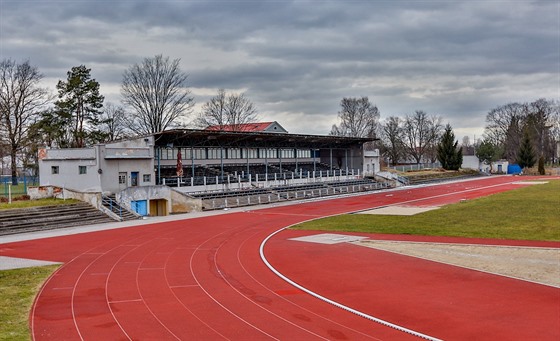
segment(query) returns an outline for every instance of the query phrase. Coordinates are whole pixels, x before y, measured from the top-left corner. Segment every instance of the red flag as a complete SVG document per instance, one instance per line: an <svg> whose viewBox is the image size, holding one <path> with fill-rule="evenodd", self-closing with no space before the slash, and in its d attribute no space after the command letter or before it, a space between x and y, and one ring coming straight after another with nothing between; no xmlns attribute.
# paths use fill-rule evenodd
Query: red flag
<svg viewBox="0 0 560 341"><path fill-rule="evenodd" d="M182 177L183 176L183 172L182 159L180 150L179 148L177 155L177 167L176 172L178 177Z"/></svg>

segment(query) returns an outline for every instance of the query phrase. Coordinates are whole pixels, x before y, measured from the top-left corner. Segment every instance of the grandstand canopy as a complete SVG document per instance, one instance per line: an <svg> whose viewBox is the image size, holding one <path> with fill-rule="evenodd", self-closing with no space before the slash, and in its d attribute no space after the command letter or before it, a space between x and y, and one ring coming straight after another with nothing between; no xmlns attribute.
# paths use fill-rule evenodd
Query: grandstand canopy
<svg viewBox="0 0 560 341"><path fill-rule="evenodd" d="M367 142L378 140L377 138L368 138L348 137L317 135L306 135L278 133L254 132L224 131L216 131L185 129L178 129L154 133L155 147L252 147L256 148L285 147L292 147L318 149L331 148L335 149L350 148L362 145Z"/></svg>

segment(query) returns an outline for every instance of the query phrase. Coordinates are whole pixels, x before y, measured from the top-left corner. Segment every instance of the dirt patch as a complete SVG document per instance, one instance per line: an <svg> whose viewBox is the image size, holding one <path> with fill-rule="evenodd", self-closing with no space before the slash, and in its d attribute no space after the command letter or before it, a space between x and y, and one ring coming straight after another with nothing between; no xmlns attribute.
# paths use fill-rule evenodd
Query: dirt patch
<svg viewBox="0 0 560 341"><path fill-rule="evenodd" d="M560 249L550 248L498 246L474 245L465 245L433 243L384 241L366 240L357 242L356 244L382 250L454 265L516 278L548 285L560 288Z"/></svg>

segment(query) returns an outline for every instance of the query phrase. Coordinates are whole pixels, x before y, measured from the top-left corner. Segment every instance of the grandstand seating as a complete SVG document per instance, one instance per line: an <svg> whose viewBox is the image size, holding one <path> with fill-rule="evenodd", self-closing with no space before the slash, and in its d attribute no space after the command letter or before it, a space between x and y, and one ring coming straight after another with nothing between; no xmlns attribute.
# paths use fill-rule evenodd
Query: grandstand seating
<svg viewBox="0 0 560 341"><path fill-rule="evenodd" d="M359 192L376 190L390 187L385 183L381 183L368 179L357 179L353 180L331 181L292 185L288 186L277 186L265 188L253 188L241 190L206 192L188 194L194 197L202 200L203 210L210 210L254 205L292 200L297 200Z"/></svg>
<svg viewBox="0 0 560 341"><path fill-rule="evenodd" d="M200 165L195 166L193 174L192 167L188 166L183 166L183 174L181 186L185 186L196 185L211 184L232 182L243 181L248 181L249 175L255 180L257 176L261 180L270 180L279 179L302 178L313 177L313 172L315 171L314 177L324 177L333 175L333 171L338 173L343 172L338 168L334 167L331 169L329 165L322 163L297 163L268 164L268 166L261 163L257 164L239 164L224 164L223 166L219 164L208 165L204 166ZM160 173L159 177L164 180L161 182L172 187L177 186L176 168L167 166L165 167L160 167ZM222 178L222 166L224 175Z"/></svg>

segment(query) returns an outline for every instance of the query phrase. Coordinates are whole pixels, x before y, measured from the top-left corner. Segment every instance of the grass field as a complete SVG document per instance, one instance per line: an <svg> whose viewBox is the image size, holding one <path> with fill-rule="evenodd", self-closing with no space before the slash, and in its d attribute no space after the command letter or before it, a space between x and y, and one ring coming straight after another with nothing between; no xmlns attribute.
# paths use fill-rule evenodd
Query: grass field
<svg viewBox="0 0 560 341"><path fill-rule="evenodd" d="M58 268L58 264L49 266L0 271L0 340L31 340L28 322L29 312L35 297L42 284L50 274Z"/></svg>
<svg viewBox="0 0 560 341"><path fill-rule="evenodd" d="M0 203L0 210L2 209L25 208L38 206L61 205L71 204L79 202L78 200L72 199L61 200L61 199L48 198L46 199L31 200L19 201L14 201L10 204L6 203Z"/></svg>
<svg viewBox="0 0 560 341"><path fill-rule="evenodd" d="M350 214L320 219L294 226L295 229L399 234L468 237L531 240L560 241L560 181L552 181L546 184L530 186L469 201L445 206L439 209L411 216L370 215L360 214Z"/></svg>

